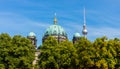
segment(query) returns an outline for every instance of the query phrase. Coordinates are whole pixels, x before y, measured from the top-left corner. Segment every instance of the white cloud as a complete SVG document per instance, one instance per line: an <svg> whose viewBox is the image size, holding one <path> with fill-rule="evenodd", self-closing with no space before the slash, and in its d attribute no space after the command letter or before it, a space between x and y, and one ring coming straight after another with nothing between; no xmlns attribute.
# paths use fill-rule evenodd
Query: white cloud
<svg viewBox="0 0 120 69"><path fill-rule="evenodd" d="M110 27L101 27L97 28L88 28L89 32L89 34L87 35L92 36L101 37L102 36L106 36L110 38L120 37L120 34L119 29Z"/></svg>
<svg viewBox="0 0 120 69"><path fill-rule="evenodd" d="M4 12L0 12L0 25L1 27L8 26L12 26L13 28L17 26L17 27L24 26L28 26L26 27L31 26L37 26L41 27L46 28L49 24L46 23L33 21L29 19L28 18L21 15L15 14L16 13Z"/></svg>

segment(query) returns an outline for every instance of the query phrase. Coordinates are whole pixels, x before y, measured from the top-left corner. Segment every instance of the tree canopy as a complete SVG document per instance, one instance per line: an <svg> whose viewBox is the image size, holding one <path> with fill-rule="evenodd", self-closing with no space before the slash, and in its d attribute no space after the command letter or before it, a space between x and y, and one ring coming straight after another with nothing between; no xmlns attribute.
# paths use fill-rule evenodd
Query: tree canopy
<svg viewBox="0 0 120 69"><path fill-rule="evenodd" d="M32 63L34 59L34 55L35 49L30 40L25 37L19 36L21 35L16 35L12 37L5 33L1 34L0 35L0 69L31 69L32 67Z"/></svg>
<svg viewBox="0 0 120 69"><path fill-rule="evenodd" d="M70 68L74 68L73 65L76 66L77 64L77 56L75 48L74 48L72 43L68 41L61 42L59 45L58 43L54 38L50 37L48 37L47 40L46 39L42 46L40 51L41 53L41 54L39 58L40 58L39 62L40 68L45 69L43 68L47 69L51 68L52 69L60 69L65 68L63 69Z"/></svg>
<svg viewBox="0 0 120 69"><path fill-rule="evenodd" d="M40 58L38 65L39 63L39 68L42 69L50 69L48 68L53 69L116 69L120 68L120 39L117 38L113 39L107 39L107 37L103 36L105 37L97 38L96 39L96 40L92 42L87 39L83 37L81 37L74 45L72 42L68 41L64 41L60 43L57 43L57 42L54 38L50 37L48 37L41 47L40 49L41 53L40 57L39 55L39 60Z"/></svg>
<svg viewBox="0 0 120 69"><path fill-rule="evenodd" d="M36 69L119 69L120 67L120 39L116 38L112 39L108 39L107 37L96 38L96 40L92 42L90 41L86 38L82 37L74 44L70 41L66 40L59 43L58 42L56 39L50 36L44 42L39 49L41 54L39 56L39 60L37 64ZM19 36L21 35L16 35L12 37L9 35L5 33L1 34L0 35L0 69L32 69L33 67L32 63L35 57L35 48L32 44L30 40L25 37Z"/></svg>

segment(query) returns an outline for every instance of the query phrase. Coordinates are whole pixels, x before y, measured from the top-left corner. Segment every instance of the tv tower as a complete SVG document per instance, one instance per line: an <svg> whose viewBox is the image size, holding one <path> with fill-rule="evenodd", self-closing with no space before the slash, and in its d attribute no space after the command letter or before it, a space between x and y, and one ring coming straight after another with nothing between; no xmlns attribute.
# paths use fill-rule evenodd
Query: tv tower
<svg viewBox="0 0 120 69"><path fill-rule="evenodd" d="M84 10L84 21L82 33L86 39L87 32L88 34L86 27L86 20L85 11L85 7Z"/></svg>

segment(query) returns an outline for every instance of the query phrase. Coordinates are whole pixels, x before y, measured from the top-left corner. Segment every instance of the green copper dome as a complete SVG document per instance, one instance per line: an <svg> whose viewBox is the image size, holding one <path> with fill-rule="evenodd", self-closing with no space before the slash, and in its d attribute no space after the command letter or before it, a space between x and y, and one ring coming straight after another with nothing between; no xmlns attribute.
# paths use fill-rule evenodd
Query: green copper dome
<svg viewBox="0 0 120 69"><path fill-rule="evenodd" d="M50 25L52 26L48 27L44 35L46 36L53 35L66 36L67 36L66 32L65 31L61 26L54 24L55 25Z"/></svg>
<svg viewBox="0 0 120 69"><path fill-rule="evenodd" d="M53 22L55 23L53 25L49 26L43 36L42 40L44 43L44 41L48 36L52 36L55 37L56 41L57 39L59 43L60 42L63 41L67 39L67 35L64 29L59 25L57 25L57 20L56 15L55 13L54 20Z"/></svg>
<svg viewBox="0 0 120 69"><path fill-rule="evenodd" d="M36 36L34 32L30 32L28 36Z"/></svg>
<svg viewBox="0 0 120 69"><path fill-rule="evenodd" d="M73 37L80 37L80 34L79 33L75 33Z"/></svg>

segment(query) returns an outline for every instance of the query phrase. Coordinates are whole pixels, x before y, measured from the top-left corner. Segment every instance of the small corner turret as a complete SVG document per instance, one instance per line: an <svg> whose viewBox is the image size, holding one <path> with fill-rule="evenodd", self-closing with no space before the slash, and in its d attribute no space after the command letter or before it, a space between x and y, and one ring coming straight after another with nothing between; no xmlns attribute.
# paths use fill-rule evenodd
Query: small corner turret
<svg viewBox="0 0 120 69"><path fill-rule="evenodd" d="M37 41L36 36L34 32L30 32L28 36L26 37L31 40L32 43L35 47L36 49L37 45Z"/></svg>

